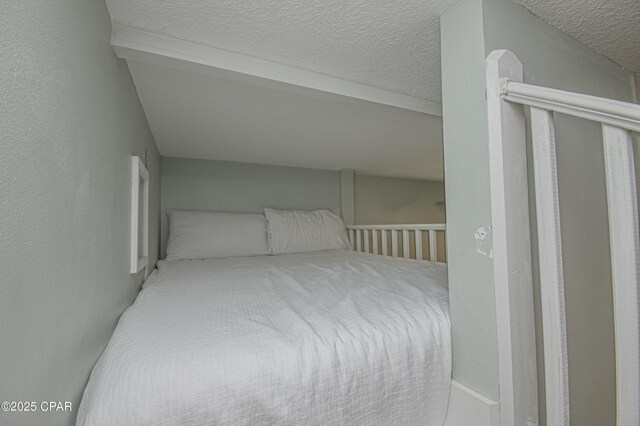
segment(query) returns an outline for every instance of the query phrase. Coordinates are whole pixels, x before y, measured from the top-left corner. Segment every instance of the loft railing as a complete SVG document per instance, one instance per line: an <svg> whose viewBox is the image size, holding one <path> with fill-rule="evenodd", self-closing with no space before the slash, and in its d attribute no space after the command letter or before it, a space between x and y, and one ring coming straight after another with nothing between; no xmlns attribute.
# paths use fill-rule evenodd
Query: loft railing
<svg viewBox="0 0 640 426"><path fill-rule="evenodd" d="M395 257L401 257L410 259L427 260L434 262L446 263L446 224L414 224L412 225L352 225L347 227L352 245L355 251Z"/></svg>

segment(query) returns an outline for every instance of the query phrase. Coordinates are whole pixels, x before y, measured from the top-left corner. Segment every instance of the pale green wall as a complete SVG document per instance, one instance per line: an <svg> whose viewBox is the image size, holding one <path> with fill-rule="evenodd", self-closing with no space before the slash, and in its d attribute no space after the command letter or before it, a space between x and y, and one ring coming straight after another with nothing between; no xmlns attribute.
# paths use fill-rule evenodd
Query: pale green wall
<svg viewBox="0 0 640 426"><path fill-rule="evenodd" d="M166 208L239 212L261 212L266 207L281 209L316 209L321 208L340 209L339 172L313 169L271 166L231 162L170 158L162 157L162 246L166 243L167 233Z"/></svg>
<svg viewBox="0 0 640 426"><path fill-rule="evenodd" d="M151 245L152 263L157 259L159 235L159 156L126 66L115 58L110 47L111 19L103 1L63 0L48 2L22 0L3 2L0 17L0 174L0 342L0 401L72 401L74 412L37 415L0 413L0 424L71 424L91 369L104 348L122 311L134 300L144 276L129 274L129 156L149 150L151 162Z"/></svg>
<svg viewBox="0 0 640 426"><path fill-rule="evenodd" d="M321 208L340 209L341 194L340 186L340 172L325 170L271 166L232 162L161 157L162 201L162 246L166 245L167 231L166 208L242 212L262 212L264 207L287 209L312 209ZM410 179L401 179L360 175L355 173L352 184L345 186L353 195L356 224L367 224L444 222L444 208L434 204L445 199L443 183ZM353 175L351 171L344 171L349 176Z"/></svg>
<svg viewBox="0 0 640 426"><path fill-rule="evenodd" d="M487 229L491 226L487 133L487 122L485 108L484 41L481 0L462 0L446 11L441 17L444 150L446 193L450 316L452 326L453 376L457 381L494 400L498 399L497 366L497 344L492 259L476 251L475 232L480 227Z"/></svg>
<svg viewBox="0 0 640 426"><path fill-rule="evenodd" d="M354 178L355 224L404 224L427 223L445 223L444 194L444 183L433 181L381 177L355 174Z"/></svg>
<svg viewBox="0 0 640 426"><path fill-rule="evenodd" d="M504 48L512 50L524 64L525 82L628 101L632 100L631 76L617 65L545 23L520 6L504 0L463 0L443 15L443 71L445 131L445 163L449 225L449 247L455 253L461 249L472 259L474 246L463 233L453 232L454 228L465 228L465 233L485 219L490 207L477 212L475 204L465 204L464 198L482 195L489 202L486 119L486 104L484 98L484 58L494 49ZM583 425L614 424L615 397L612 308L603 154L599 125L560 116L556 118L558 143L557 148L564 254L569 351L572 423ZM477 331L475 324L464 324L469 314L458 309L465 302L477 302L473 289L468 293L458 290L479 287L485 288L486 269L464 263L459 254L454 261L450 254L451 311L455 334ZM462 353L459 340L454 340L454 376L478 391L489 386L495 389L497 374L486 383L468 370L477 362L478 349L465 344ZM492 301L483 307L475 307L474 312L494 306ZM490 354L486 347L481 346L483 356ZM486 336L492 342L495 330ZM455 331L455 327L463 327L466 331ZM535 250L535 225L532 230ZM456 226L454 218L463 222Z"/></svg>

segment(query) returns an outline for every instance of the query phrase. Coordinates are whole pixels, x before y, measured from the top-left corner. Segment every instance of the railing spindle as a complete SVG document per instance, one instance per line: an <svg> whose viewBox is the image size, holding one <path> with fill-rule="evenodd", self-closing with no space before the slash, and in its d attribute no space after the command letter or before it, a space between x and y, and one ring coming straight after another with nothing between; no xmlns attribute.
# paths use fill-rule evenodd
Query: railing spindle
<svg viewBox="0 0 640 426"><path fill-rule="evenodd" d="M405 230L402 231L403 245L403 257L405 258L409 258L410 252L409 231L405 229Z"/></svg>
<svg viewBox="0 0 640 426"><path fill-rule="evenodd" d="M374 254L379 254L378 249L378 238L377 233L378 233L376 229L373 229L372 232L373 253Z"/></svg>
<svg viewBox="0 0 640 426"><path fill-rule="evenodd" d="M387 235L387 231L386 229L381 231L382 232L381 236L382 254L383 256L387 256L388 254L388 244Z"/></svg>
<svg viewBox="0 0 640 426"><path fill-rule="evenodd" d="M638 210L632 136L630 131L604 124L602 125L603 133L611 254L614 300L614 315L616 358L617 408L617 424L623 426L640 424L640 335L639 299L640 271L640 248L638 222Z"/></svg>
<svg viewBox="0 0 640 426"><path fill-rule="evenodd" d="M392 256L394 257L398 257L398 231L394 229L392 231L391 229L392 243Z"/></svg>
<svg viewBox="0 0 640 426"><path fill-rule="evenodd" d="M437 262L436 234L434 230L430 230L428 231L429 243L429 260L433 262Z"/></svg>
<svg viewBox="0 0 640 426"><path fill-rule="evenodd" d="M365 230L367 229L363 230L364 236L364 251L365 253L369 253L370 242L369 241L369 230Z"/></svg>
<svg viewBox="0 0 640 426"><path fill-rule="evenodd" d="M422 260L422 232L419 228L414 230L415 241L416 251L415 250L416 260Z"/></svg>
<svg viewBox="0 0 640 426"><path fill-rule="evenodd" d="M531 120L533 155L537 218L541 297L544 350L547 417L547 425L569 425L569 398L566 329L560 215L558 192L554 121L552 111L531 107Z"/></svg>

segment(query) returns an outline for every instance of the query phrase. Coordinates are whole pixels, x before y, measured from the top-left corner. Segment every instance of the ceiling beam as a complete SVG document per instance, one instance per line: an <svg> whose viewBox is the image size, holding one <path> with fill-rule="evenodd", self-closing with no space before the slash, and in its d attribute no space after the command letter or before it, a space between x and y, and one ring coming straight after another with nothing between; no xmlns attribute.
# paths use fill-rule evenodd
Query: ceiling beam
<svg viewBox="0 0 640 426"><path fill-rule="evenodd" d="M185 71L231 79L238 81L316 96L337 95L436 116L442 116L442 108L440 103L406 95L338 78L229 51L129 27L114 23L112 33L112 47L117 56L124 59L168 67Z"/></svg>

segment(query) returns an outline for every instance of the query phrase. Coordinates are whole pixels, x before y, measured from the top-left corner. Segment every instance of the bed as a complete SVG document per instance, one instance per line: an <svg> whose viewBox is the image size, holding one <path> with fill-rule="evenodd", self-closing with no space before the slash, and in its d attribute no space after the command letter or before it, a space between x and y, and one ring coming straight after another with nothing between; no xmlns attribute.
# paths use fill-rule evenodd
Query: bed
<svg viewBox="0 0 640 426"><path fill-rule="evenodd" d="M378 256L341 249L311 253L184 261L161 261L142 289L134 304L124 312L111 340L92 373L78 412L78 424L173 424L320 424L443 425L447 407L451 372L450 328L448 314L446 265Z"/></svg>

